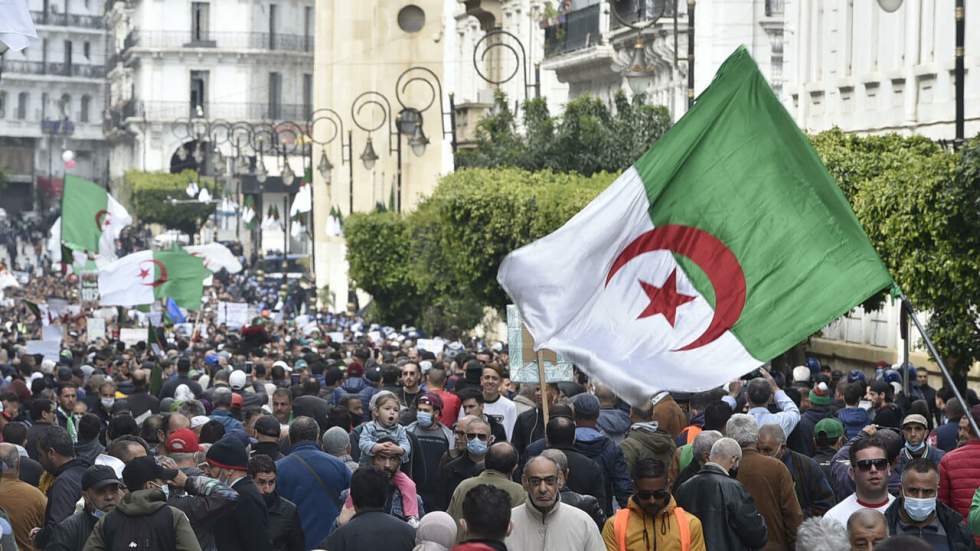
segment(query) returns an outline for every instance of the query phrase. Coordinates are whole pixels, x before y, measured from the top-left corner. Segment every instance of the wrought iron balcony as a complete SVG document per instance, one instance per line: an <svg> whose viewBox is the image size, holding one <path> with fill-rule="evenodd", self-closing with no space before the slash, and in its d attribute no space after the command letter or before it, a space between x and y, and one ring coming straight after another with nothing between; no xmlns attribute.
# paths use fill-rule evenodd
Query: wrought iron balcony
<svg viewBox="0 0 980 551"><path fill-rule="evenodd" d="M4 60L2 64L3 72L11 74L24 74L90 78L104 78L106 73L105 65L88 65L33 61L11 60Z"/></svg>
<svg viewBox="0 0 980 551"><path fill-rule="evenodd" d="M287 104L271 105L267 102L251 103L210 102L203 105L203 117L213 120L220 119L230 121L275 121L284 120L303 121L308 118L310 107L302 104ZM131 107L123 109L123 118L136 117L159 121L170 121L194 117L199 115L189 101L153 102L133 101Z"/></svg>
<svg viewBox="0 0 980 551"><path fill-rule="evenodd" d="M545 57L553 57L598 44L601 38L600 27L600 4L595 4L585 8L565 13L559 19L559 23L545 28Z"/></svg>
<svg viewBox="0 0 980 551"><path fill-rule="evenodd" d="M35 24L40 25L65 26L95 29L105 29L104 17L100 16L77 14L57 14L40 11L31 11L31 16Z"/></svg>
<svg viewBox="0 0 980 551"><path fill-rule="evenodd" d="M210 32L206 33L193 33L189 31L155 31L151 32L133 31L124 42L124 51L134 46L146 48L208 48L242 50L261 50L299 52L313 52L314 41L312 36L295 34L263 33Z"/></svg>

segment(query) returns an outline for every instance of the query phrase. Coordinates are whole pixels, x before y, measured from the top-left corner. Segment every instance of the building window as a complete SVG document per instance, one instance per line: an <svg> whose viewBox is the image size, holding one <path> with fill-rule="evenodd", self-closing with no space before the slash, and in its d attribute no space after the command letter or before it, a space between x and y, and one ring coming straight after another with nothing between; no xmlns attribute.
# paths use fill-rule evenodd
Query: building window
<svg viewBox="0 0 980 551"><path fill-rule="evenodd" d="M4 91L0 91L0 119L5 118L6 113L7 97L7 93Z"/></svg>
<svg viewBox="0 0 980 551"><path fill-rule="evenodd" d="M91 97L87 95L83 95L81 99L81 108L79 120L84 123L90 122L90 115Z"/></svg>
<svg viewBox="0 0 980 551"><path fill-rule="evenodd" d="M269 102L268 109L267 118L274 120L280 119L281 117L282 78L280 73L273 72L269 74L269 89L268 98Z"/></svg>
<svg viewBox="0 0 980 551"><path fill-rule="evenodd" d="M303 102L304 118L310 119L312 113L313 74L303 74Z"/></svg>
<svg viewBox="0 0 980 551"><path fill-rule="evenodd" d="M41 118L46 121L47 118L47 111L49 100L49 96L47 92L42 93L41 101L42 105L41 106Z"/></svg>
<svg viewBox="0 0 980 551"><path fill-rule="evenodd" d="M86 41L83 45L83 54L87 61L91 59L91 50L90 43Z"/></svg>
<svg viewBox="0 0 980 551"><path fill-rule="evenodd" d="M67 76L71 76L72 72L72 63L73 57L72 53L73 48L72 41L68 40L64 40L64 63L63 74Z"/></svg>
<svg viewBox="0 0 980 551"><path fill-rule="evenodd" d="M270 4L269 9L269 17L268 21L269 25L268 27L269 43L268 47L271 51L276 49L276 35L278 10L278 6L275 4Z"/></svg>
<svg viewBox="0 0 980 551"><path fill-rule="evenodd" d="M58 103L59 111L61 118L67 119L71 118L71 96L66 93L61 96Z"/></svg>
<svg viewBox="0 0 980 551"><path fill-rule="evenodd" d="M207 97L206 93L208 78L208 71L191 71L190 76L190 117L207 116Z"/></svg>
<svg viewBox="0 0 980 551"><path fill-rule="evenodd" d="M29 98L28 92L20 92L18 95L17 111L16 116L18 120L25 120L27 113Z"/></svg>
<svg viewBox="0 0 980 551"><path fill-rule="evenodd" d="M205 42L209 40L209 3L203 2L192 2L191 6L192 8L192 42Z"/></svg>
<svg viewBox="0 0 980 551"><path fill-rule="evenodd" d="M314 10L313 7L308 6L304 8L304 51L309 52L313 50L313 37L315 30Z"/></svg>
<svg viewBox="0 0 980 551"><path fill-rule="evenodd" d="M425 13L420 7L413 5L408 5L399 10L397 17L397 21L400 28L407 33L414 33L418 32L424 27L425 21Z"/></svg>

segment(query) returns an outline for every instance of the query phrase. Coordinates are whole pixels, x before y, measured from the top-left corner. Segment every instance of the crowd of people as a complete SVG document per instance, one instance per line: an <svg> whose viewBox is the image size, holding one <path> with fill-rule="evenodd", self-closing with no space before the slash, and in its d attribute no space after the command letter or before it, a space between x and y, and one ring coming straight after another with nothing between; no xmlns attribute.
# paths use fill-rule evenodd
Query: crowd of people
<svg viewBox="0 0 980 551"><path fill-rule="evenodd" d="M661 394L640 405L627 405L606 386L576 371L575 380L543 385L512 383L507 345L450 335L437 350L419 346L419 332L376 326L354 316L314 313L295 300L307 323L259 316L238 330L217 323L212 307L198 320L209 329L188 334L161 327L149 344L118 341L118 329L135 319L124 312L108 320L105 337L88 340L84 313L63 315L64 337L57 358L28 353L26 342L38 338L45 323L27 303L71 295L64 277L40 276L8 295L0 308L0 404L0 525L3 550L366 550L480 551L803 550L973 549L980 540L980 442L968 419L980 420L980 405L971 391L962 404L948 387L932 389L925 369L838 372L814 361L785 373L761 369L721 388L695 394ZM241 278L216 277L208 301L238 299L263 287L248 273Z"/></svg>

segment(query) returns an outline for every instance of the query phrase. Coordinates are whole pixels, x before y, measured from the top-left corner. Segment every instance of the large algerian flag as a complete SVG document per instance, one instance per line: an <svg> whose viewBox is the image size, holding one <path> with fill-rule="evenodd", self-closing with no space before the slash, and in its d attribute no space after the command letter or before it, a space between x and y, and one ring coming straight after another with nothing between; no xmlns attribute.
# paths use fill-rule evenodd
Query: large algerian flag
<svg viewBox="0 0 980 551"><path fill-rule="evenodd" d="M177 305L190 310L200 309L204 280L212 275L205 267L201 258L191 255L179 247L163 251L143 251L130 254L99 269L99 288L102 305L127 306L150 304L159 299L172 298Z"/></svg>
<svg viewBox="0 0 980 551"><path fill-rule="evenodd" d="M739 49L726 61L691 110L618 180L557 231L506 256L497 278L519 308L538 347L557 351L636 404L661 390L698 391L716 387L751 370L789 349L892 281L842 193L807 140L784 109L744 48Z"/></svg>
<svg viewBox="0 0 980 551"><path fill-rule="evenodd" d="M61 240L65 245L74 250L92 252L108 258L115 258L115 241L119 236L123 228L132 222L132 218L123 206L112 197L104 188L92 182L70 175L65 177L65 183L62 201Z"/></svg>

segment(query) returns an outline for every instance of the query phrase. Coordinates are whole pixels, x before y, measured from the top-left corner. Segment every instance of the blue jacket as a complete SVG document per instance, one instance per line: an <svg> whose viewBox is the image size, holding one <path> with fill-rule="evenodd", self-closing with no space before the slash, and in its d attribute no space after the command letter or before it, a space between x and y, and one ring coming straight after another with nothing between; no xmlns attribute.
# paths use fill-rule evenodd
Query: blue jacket
<svg viewBox="0 0 980 551"><path fill-rule="evenodd" d="M330 399L330 404L337 404L345 394L350 394L359 396L366 409L371 398L379 389L361 377L351 377L344 381L341 386L337 387L334 391Z"/></svg>
<svg viewBox="0 0 980 551"><path fill-rule="evenodd" d="M245 429L241 422L231 416L229 412L222 410L214 410L210 416L210 419L220 422L225 428L225 434L235 431L246 433Z"/></svg>
<svg viewBox="0 0 980 551"><path fill-rule="evenodd" d="M600 431L611 439L617 445L623 441L632 423L627 413L617 408L611 409L601 409L597 423L597 427Z"/></svg>
<svg viewBox="0 0 980 551"><path fill-rule="evenodd" d="M837 412L836 417L844 426L846 439L849 440L855 437L863 428L871 423L871 418L867 411L858 407L845 407Z"/></svg>
<svg viewBox="0 0 980 551"><path fill-rule="evenodd" d="M623 452L610 438L590 427L577 427L575 433L575 439L574 448L578 451L596 462L604 471L606 503L600 503L609 518L612 514L612 498L615 498L620 507L626 507L633 492L633 487L628 468Z"/></svg>
<svg viewBox="0 0 980 551"><path fill-rule="evenodd" d="M341 495L350 485L351 473L342 461L318 449L315 443L307 441L296 444L289 455L276 462L277 470L277 486L280 496L294 503L298 509L305 538L306 549L313 549L329 535L343 503Z"/></svg>
<svg viewBox="0 0 980 551"><path fill-rule="evenodd" d="M956 448L958 444L959 420L955 421L949 421L936 428L936 447L946 452Z"/></svg>

